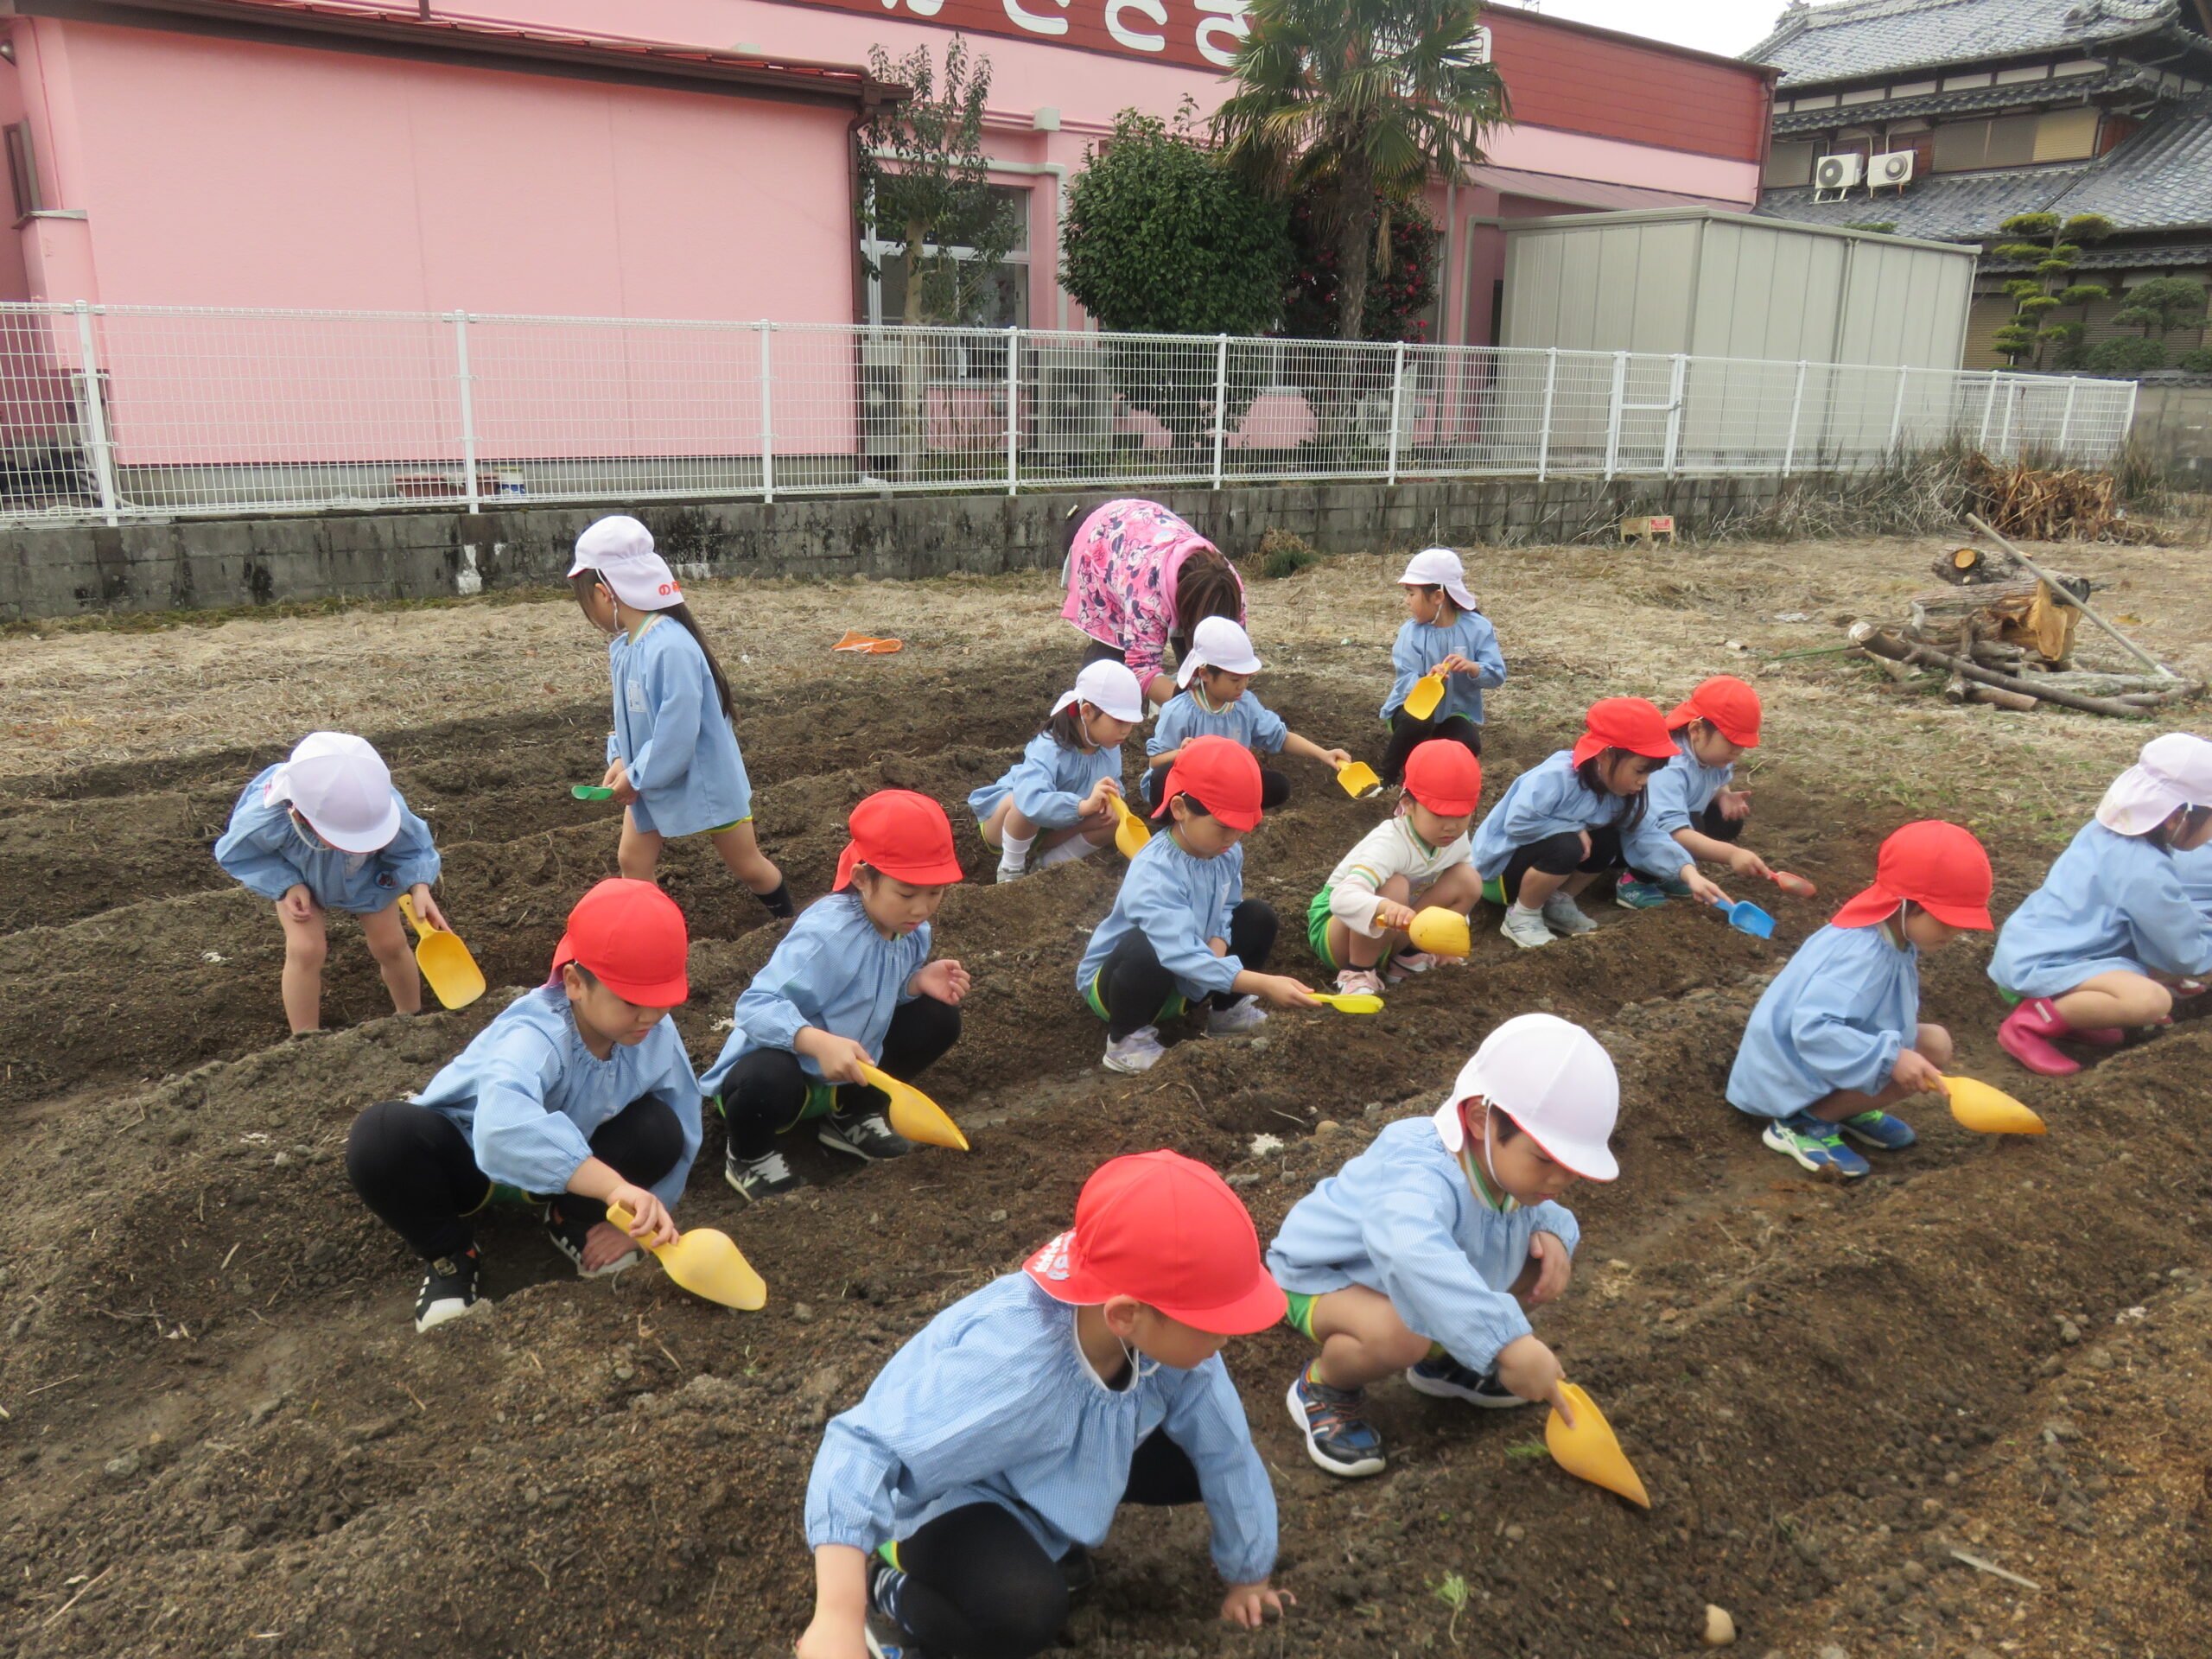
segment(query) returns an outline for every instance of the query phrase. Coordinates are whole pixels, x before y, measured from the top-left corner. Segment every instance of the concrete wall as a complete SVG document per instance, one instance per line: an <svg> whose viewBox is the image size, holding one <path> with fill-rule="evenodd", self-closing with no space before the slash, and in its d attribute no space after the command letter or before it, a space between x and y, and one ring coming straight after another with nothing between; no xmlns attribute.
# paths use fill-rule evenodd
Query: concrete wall
<svg viewBox="0 0 2212 1659"><path fill-rule="evenodd" d="M557 583L565 574L575 536L605 508L538 509L474 515L443 511L0 531L0 619L231 607L317 600L422 598ZM1772 478L1675 480L1504 480L1166 492L1158 497L1236 556L1249 552L1269 527L1294 532L1325 552L1386 551L1426 545L1567 542L1595 538L1623 514L1674 512L1685 535L1720 517L1758 509L1788 486ZM839 499L641 507L664 554L687 579L779 576L901 578L1057 567L1062 556L1064 513L1071 504L1096 505L1106 496L1026 495Z"/></svg>
<svg viewBox="0 0 2212 1659"><path fill-rule="evenodd" d="M2130 440L2131 451L2152 461L2177 482L2203 487L2212 484L2212 384L2167 385L2147 381L2141 383Z"/></svg>

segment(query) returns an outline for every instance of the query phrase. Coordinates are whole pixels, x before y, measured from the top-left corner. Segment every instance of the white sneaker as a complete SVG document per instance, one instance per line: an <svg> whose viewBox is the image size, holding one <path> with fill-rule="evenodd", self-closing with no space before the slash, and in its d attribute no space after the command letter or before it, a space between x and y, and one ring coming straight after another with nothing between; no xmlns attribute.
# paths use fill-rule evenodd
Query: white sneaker
<svg viewBox="0 0 2212 1659"><path fill-rule="evenodd" d="M1544 902L1541 911L1542 920L1555 932L1564 937L1573 937L1596 931L1598 925L1583 912L1572 897L1564 892L1556 892Z"/></svg>
<svg viewBox="0 0 2212 1659"><path fill-rule="evenodd" d="M1147 1025L1121 1039L1109 1039L1103 1062L1108 1069L1128 1075L1136 1075L1148 1071L1166 1052L1160 1040L1156 1027Z"/></svg>
<svg viewBox="0 0 2212 1659"><path fill-rule="evenodd" d="M1214 1008L1209 1014L1208 1030L1210 1035L1234 1035L1255 1031L1266 1022L1268 1016L1267 1010L1260 1005L1256 995L1247 995L1227 1008Z"/></svg>
<svg viewBox="0 0 2212 1659"><path fill-rule="evenodd" d="M1336 979L1337 991L1349 995L1382 995L1384 988L1382 980L1373 969L1347 969L1339 972Z"/></svg>
<svg viewBox="0 0 2212 1659"><path fill-rule="evenodd" d="M1526 911L1515 905L1509 905L1499 931L1503 936L1522 948L1536 948L1554 943L1554 936L1541 914Z"/></svg>
<svg viewBox="0 0 2212 1659"><path fill-rule="evenodd" d="M1028 873L1026 861L1022 865L1015 866L1010 865L1002 860L996 867L995 880L996 884L1006 884L1019 880Z"/></svg>

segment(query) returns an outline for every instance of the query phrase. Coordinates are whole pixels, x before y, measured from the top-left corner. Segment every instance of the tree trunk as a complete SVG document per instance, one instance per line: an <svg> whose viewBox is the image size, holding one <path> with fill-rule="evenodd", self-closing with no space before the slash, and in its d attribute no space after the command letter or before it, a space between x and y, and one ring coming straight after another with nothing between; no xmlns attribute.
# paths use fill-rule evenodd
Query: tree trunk
<svg viewBox="0 0 2212 1659"><path fill-rule="evenodd" d="M1339 340L1355 342L1363 340L1364 308L1371 268L1373 232L1376 211L1372 183L1364 168L1344 179L1340 188L1343 218L1338 228L1339 313Z"/></svg>

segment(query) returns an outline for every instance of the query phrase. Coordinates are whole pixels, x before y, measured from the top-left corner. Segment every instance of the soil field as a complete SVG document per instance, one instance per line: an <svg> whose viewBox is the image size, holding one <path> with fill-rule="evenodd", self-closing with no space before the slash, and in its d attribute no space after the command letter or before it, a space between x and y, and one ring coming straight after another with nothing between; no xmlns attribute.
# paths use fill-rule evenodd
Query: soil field
<svg viewBox="0 0 2212 1659"><path fill-rule="evenodd" d="M1958 817L1991 845L2002 913L2018 902L2152 726L1943 706L1841 656L1774 659L1840 643L1838 619L1894 615L1933 549L1899 543L1638 554L1521 549L1470 560L1515 677L1491 702L1485 798L1566 739L1584 702L1620 690L1674 701L1705 671L1746 671L1769 700L1751 843L1821 884L1816 904L1760 894L1782 926L1762 944L1688 904L1637 915L1599 905L1594 936L1522 954L1481 913L1471 963L1409 981L1374 1020L1279 1016L1251 1039L1185 1040L1141 1080L1106 1074L1071 969L1121 872L1111 853L998 887L961 798L1008 764L1077 659L1045 578L856 586L724 585L696 596L732 668L763 840L804 900L825 889L853 801L896 785L946 803L971 880L947 896L937 940L976 973L963 1044L925 1080L975 1143L866 1169L795 1144L807 1190L749 1210L721 1182L713 1125L680 1219L729 1230L772 1286L766 1311L736 1315L677 1294L654 1268L580 1283L522 1210L495 1212L482 1230L493 1308L417 1338L406 1317L418 1268L350 1195L338 1153L359 1108L419 1086L543 966L569 903L613 865L613 819L564 788L598 773L606 721L603 658L568 603L461 606L124 634L76 631L0 641L1 1134L18 1177L0 1224L0 1656L769 1656L787 1652L811 1605L800 1501L819 1431L912 1331L1064 1227L1084 1176L1107 1156L1169 1144L1226 1172L1268 1236L1293 1200L1390 1120L1431 1107L1469 1050L1503 1017L1541 1007L1589 1024L1623 1071L1622 1180L1569 1195L1585 1231L1573 1290L1537 1326L1610 1414L1655 1497L1648 1515L1565 1477L1541 1454L1538 1413L1475 1414L1386 1383L1373 1396L1393 1465L1373 1481L1335 1482L1307 1463L1281 1400L1305 1345L1278 1330L1228 1351L1281 1497L1290 1620L1256 1637L1219 1626L1201 1515L1126 1510L1065 1641L1078 1655L1637 1659L1694 1651L1707 1602L1730 1608L1751 1655L2187 1659L2212 1650L2212 1161L2202 1147L2212 1025L2189 1018L2061 1083L2027 1077L1997 1050L1985 941L1930 959L1924 1007L1960 1038L1961 1070L2013 1090L2050 1122L2044 1139L1982 1140L1923 1103L1919 1145L1848 1189L1800 1179L1720 1094L1742 1020L1788 951L1866 878L1880 836L1910 817ZM442 900L498 988L473 1010L393 1020L355 930L334 928L323 1038L285 1042L270 907L226 882L207 850L245 779L313 724L370 734L446 853ZM1396 567L1355 556L1254 590L1263 696L1298 731L1375 756ZM677 1018L700 1065L780 931L700 848L677 846L664 873L694 927L693 1001ZM1286 920L1278 965L1318 982L1298 921L1313 889L1379 812L1294 761L1294 798L1248 840L1248 887ZM2212 593L2200 549L2054 550L2171 660L2212 669ZM898 657L852 660L822 649L849 625L907 639Z"/></svg>

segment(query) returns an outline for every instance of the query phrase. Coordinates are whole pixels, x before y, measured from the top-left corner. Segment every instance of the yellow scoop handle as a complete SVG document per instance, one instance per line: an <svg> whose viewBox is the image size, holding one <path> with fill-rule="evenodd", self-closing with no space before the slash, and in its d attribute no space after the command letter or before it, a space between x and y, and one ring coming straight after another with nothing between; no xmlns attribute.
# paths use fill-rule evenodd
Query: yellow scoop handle
<svg viewBox="0 0 2212 1659"><path fill-rule="evenodd" d="M1647 1510L1651 1506L1645 1487L1620 1446L1617 1437L1598 1407L1579 1386L1561 1381L1559 1394L1568 1402L1575 1421L1571 1428L1555 1404L1544 1427L1547 1447L1557 1464L1572 1475L1614 1492Z"/></svg>
<svg viewBox="0 0 2212 1659"><path fill-rule="evenodd" d="M425 926L416 913L410 894L403 893L397 901L403 915L419 938L416 955L420 971L443 1007L455 1009L467 1006L484 995L486 986L486 978L463 941L453 931Z"/></svg>
<svg viewBox="0 0 2212 1659"><path fill-rule="evenodd" d="M765 1282L728 1236L709 1227L683 1231L672 1245L651 1247L673 1283L705 1300L744 1311L757 1311L765 1306L768 1295ZM622 1205L609 1204L607 1213L609 1221L626 1232L635 1219Z"/></svg>
<svg viewBox="0 0 2212 1659"><path fill-rule="evenodd" d="M1961 1125L1978 1133L2042 1135L2047 1132L2046 1125L2037 1114L2013 1097L1991 1085L1974 1079L1946 1076L1943 1079L1952 1115Z"/></svg>
<svg viewBox="0 0 2212 1659"><path fill-rule="evenodd" d="M860 1067L863 1078L889 1096L888 1119L893 1131L910 1141L964 1151L969 1150L969 1143L955 1122L937 1103L917 1089L869 1065Z"/></svg>
<svg viewBox="0 0 2212 1659"><path fill-rule="evenodd" d="M1363 1015L1379 1013L1384 1007L1383 999L1372 994L1318 993L1313 993L1316 1000L1344 1014Z"/></svg>
<svg viewBox="0 0 2212 1659"><path fill-rule="evenodd" d="M1412 717L1421 720L1428 719L1441 702L1446 688L1442 674L1430 674L1419 679L1410 690L1402 706Z"/></svg>
<svg viewBox="0 0 2212 1659"><path fill-rule="evenodd" d="M1108 798L1117 820L1115 839L1116 847L1125 858L1134 858L1149 842L1151 831L1117 794Z"/></svg>

